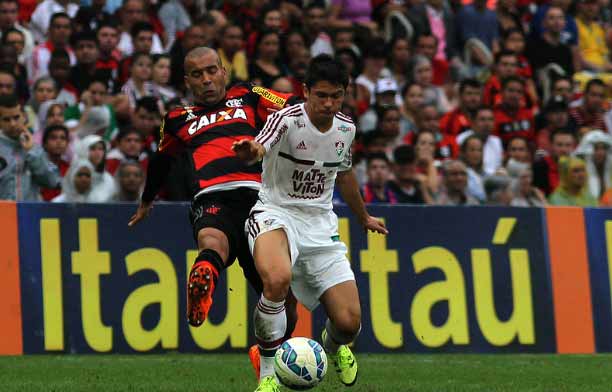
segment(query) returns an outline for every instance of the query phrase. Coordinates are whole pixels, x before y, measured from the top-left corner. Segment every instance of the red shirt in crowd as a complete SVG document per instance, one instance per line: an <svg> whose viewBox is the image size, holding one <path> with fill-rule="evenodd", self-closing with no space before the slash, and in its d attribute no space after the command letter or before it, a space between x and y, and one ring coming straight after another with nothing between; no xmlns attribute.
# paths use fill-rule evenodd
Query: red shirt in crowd
<svg viewBox="0 0 612 392"><path fill-rule="evenodd" d="M528 61L526 57L522 55L517 55L518 61L518 68L517 72L518 76L519 76L526 80L532 78L533 74L531 66Z"/></svg>
<svg viewBox="0 0 612 392"><path fill-rule="evenodd" d="M520 108L516 113L510 113L501 105L497 105L494 109L495 129L494 134L500 137L505 145L512 137L519 136L524 137L532 143L535 142L535 138L534 119L532 110L524 108Z"/></svg>
<svg viewBox="0 0 612 392"><path fill-rule="evenodd" d="M61 193L61 188L41 188L41 196L44 201L50 201ZM57 162L53 162L58 166L60 177L64 177L70 165L68 162L61 159Z"/></svg>
<svg viewBox="0 0 612 392"><path fill-rule="evenodd" d="M501 91L501 83L499 79L496 75L491 75L487 81L483 89L483 105L490 106L492 107L499 103L500 99Z"/></svg>
<svg viewBox="0 0 612 392"><path fill-rule="evenodd" d="M110 174L114 176L121 163L129 159L119 149L115 148L109 152L106 161L105 168ZM147 154L143 152L139 155L138 162L142 168L144 173L146 173L148 164L148 158Z"/></svg>
<svg viewBox="0 0 612 392"><path fill-rule="evenodd" d="M593 115L589 113L584 110L583 106L577 106L569 109L569 114L575 123L578 129L584 127L588 127L594 129L598 129L607 132L607 128L603 116L604 114L602 110Z"/></svg>
<svg viewBox="0 0 612 392"><path fill-rule="evenodd" d="M496 75L491 75L491 76L486 83L483 89L483 105L493 107L501 103L501 91L502 87L501 82ZM521 101L521 107L533 108L534 104L528 94L527 90L526 88ZM520 72L522 72L519 69L519 76L522 76Z"/></svg>
<svg viewBox="0 0 612 392"><path fill-rule="evenodd" d="M434 58L432 61L432 67L433 73L432 84L439 86L443 86L447 82L449 70L449 65L446 60L436 59Z"/></svg>
<svg viewBox="0 0 612 392"><path fill-rule="evenodd" d="M459 108L457 108L445 114L440 120L440 129L443 135L455 136L471 128L471 122L467 115L463 113L463 111Z"/></svg>

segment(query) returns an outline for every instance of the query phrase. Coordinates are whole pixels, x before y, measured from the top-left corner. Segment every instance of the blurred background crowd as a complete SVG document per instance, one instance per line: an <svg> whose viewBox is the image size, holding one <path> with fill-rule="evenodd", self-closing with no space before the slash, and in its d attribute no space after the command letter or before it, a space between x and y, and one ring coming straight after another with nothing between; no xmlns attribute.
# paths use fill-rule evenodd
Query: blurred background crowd
<svg viewBox="0 0 612 392"><path fill-rule="evenodd" d="M324 52L343 61L352 76L343 109L357 124L357 137L353 149L354 167L367 203L467 205L541 206L545 205L612 206L612 64L609 57L612 40L612 8L607 0L324 0L210 0L84 0L79 3L63 0L0 0L0 199L28 201L79 202L137 201L143 188L149 156L156 151L162 118L167 111L192 101L184 86L183 58L190 49L203 45L217 48L228 75L227 86L246 81L283 92L303 95L302 82L309 59ZM179 160L160 199L188 201Z"/></svg>

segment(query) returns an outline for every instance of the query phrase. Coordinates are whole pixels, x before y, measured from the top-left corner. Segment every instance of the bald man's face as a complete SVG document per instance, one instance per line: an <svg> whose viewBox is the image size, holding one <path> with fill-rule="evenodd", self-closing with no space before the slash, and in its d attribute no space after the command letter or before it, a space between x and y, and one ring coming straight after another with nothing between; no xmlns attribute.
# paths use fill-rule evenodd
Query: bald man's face
<svg viewBox="0 0 612 392"><path fill-rule="evenodd" d="M212 50L198 56L187 56L185 63L185 81L189 90L191 90L197 102L209 105L214 105L223 99L225 95L226 71L221 65L218 56L215 51Z"/></svg>

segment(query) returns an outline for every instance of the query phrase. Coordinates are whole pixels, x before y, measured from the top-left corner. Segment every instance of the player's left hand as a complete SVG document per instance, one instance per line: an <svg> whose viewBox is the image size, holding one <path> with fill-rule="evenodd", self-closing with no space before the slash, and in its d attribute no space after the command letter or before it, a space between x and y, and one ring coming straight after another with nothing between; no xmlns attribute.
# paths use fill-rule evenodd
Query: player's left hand
<svg viewBox="0 0 612 392"><path fill-rule="evenodd" d="M250 165L260 160L259 152L256 144L254 141L247 139L243 139L233 143L232 149L236 154L239 159L246 161L248 165Z"/></svg>
<svg viewBox="0 0 612 392"><path fill-rule="evenodd" d="M368 230L381 234L388 234L388 231L383 221L377 218L368 215L364 222L363 221L363 226Z"/></svg>
<svg viewBox="0 0 612 392"><path fill-rule="evenodd" d="M128 221L128 226L131 227L135 225L142 220L146 218L149 214L153 206L152 202L141 202L135 214L131 217L129 223Z"/></svg>

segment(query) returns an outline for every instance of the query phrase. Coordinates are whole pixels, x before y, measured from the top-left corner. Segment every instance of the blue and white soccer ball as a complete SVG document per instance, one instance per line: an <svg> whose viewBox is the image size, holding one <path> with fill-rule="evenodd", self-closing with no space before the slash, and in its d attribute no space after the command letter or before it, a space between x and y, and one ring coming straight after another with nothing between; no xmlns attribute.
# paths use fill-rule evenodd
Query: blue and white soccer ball
<svg viewBox="0 0 612 392"><path fill-rule="evenodd" d="M282 384L291 389L298 390L306 390L315 386L322 380L326 373L327 369L327 357L321 345L314 340L302 337L296 337L285 341L277 351L275 358L275 371L276 375Z"/></svg>

